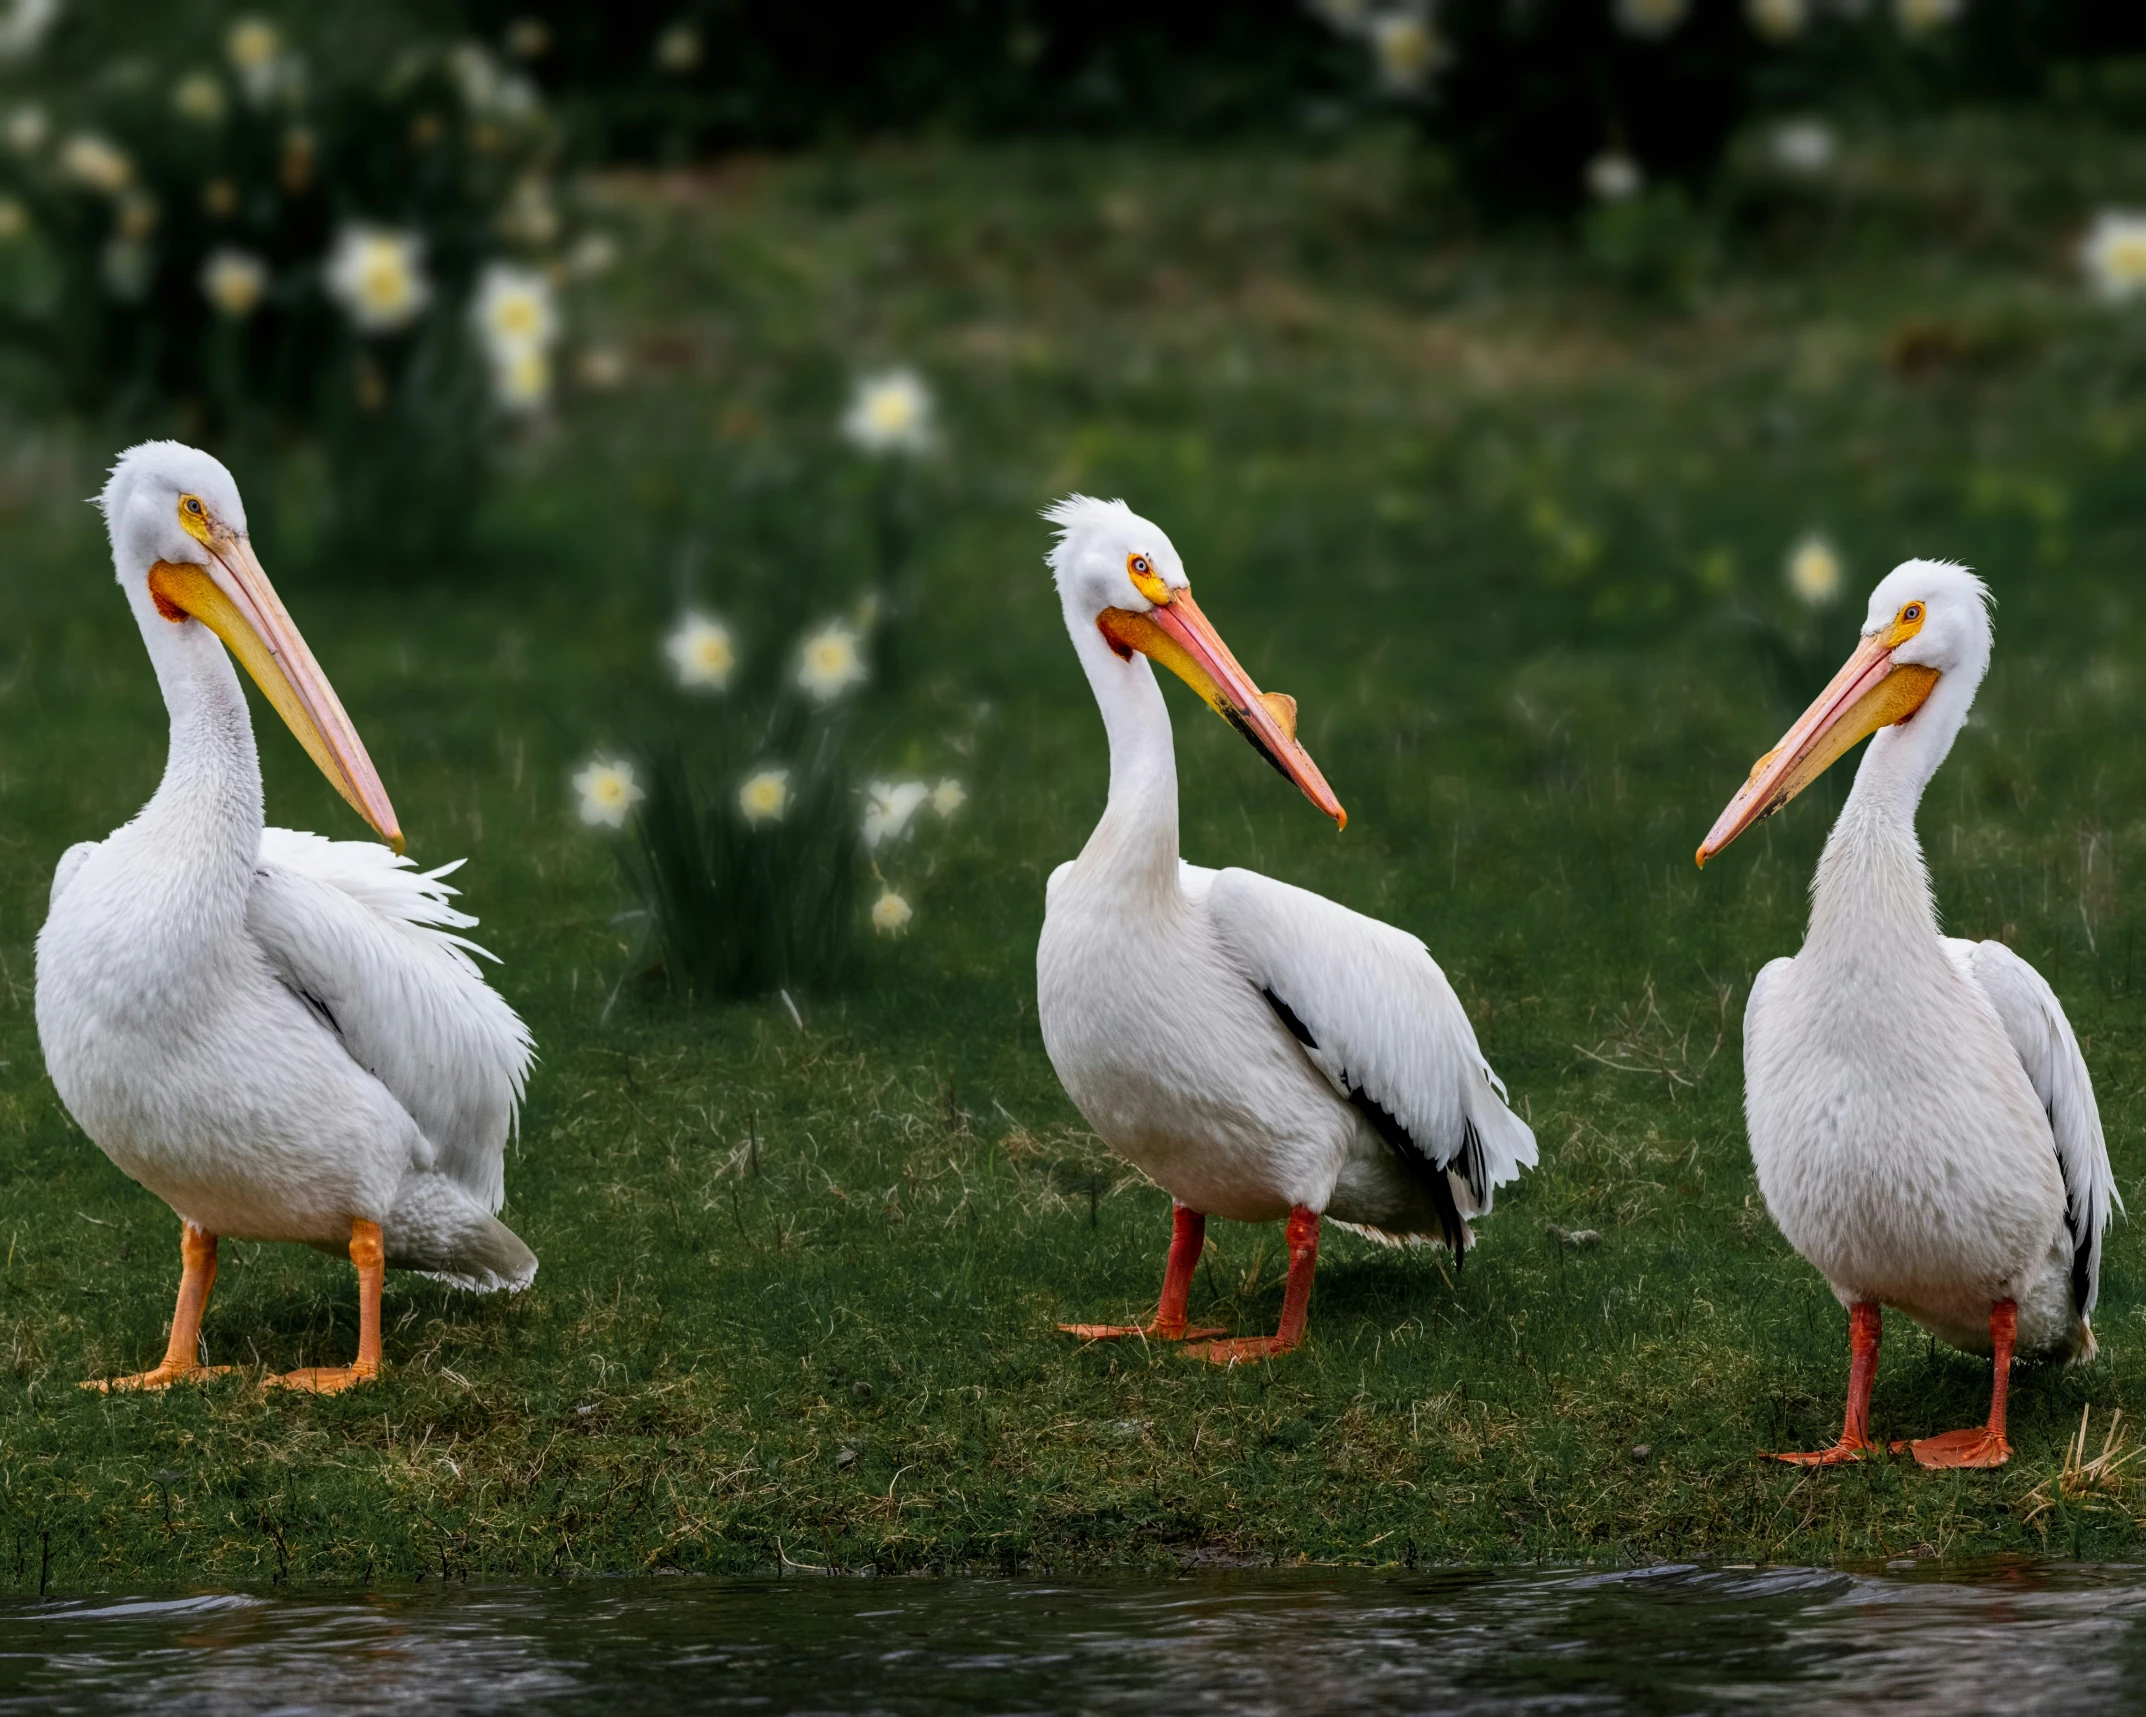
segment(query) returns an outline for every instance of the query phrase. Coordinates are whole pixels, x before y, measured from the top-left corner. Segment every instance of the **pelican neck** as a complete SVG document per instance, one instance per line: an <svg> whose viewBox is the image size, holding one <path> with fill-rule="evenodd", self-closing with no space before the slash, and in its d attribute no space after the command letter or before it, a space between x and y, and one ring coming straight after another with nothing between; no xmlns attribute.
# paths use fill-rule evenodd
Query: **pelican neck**
<svg viewBox="0 0 2146 1717"><path fill-rule="evenodd" d="M1104 720L1109 750L1110 778L1106 808L1077 862L1084 872L1101 872L1176 892L1179 855L1178 799L1173 734L1167 707L1149 661L1139 653L1121 659L1092 622L1068 612L1068 628Z"/></svg>
<svg viewBox="0 0 2146 1717"><path fill-rule="evenodd" d="M260 845L264 814L259 762L245 697L233 665L220 640L197 619L172 622L157 612L144 583L130 584L128 593L170 717L167 759L158 786L129 829L156 848L182 887L243 914Z"/></svg>

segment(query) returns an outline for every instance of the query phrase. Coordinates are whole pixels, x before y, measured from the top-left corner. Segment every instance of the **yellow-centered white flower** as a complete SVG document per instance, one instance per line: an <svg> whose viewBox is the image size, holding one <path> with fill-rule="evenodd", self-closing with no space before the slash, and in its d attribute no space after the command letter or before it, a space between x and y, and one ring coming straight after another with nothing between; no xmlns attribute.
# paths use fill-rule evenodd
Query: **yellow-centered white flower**
<svg viewBox="0 0 2146 1717"><path fill-rule="evenodd" d="M395 333L409 326L429 303L431 288L422 266L423 241L418 234L356 222L342 229L322 271L324 287L359 331L369 334Z"/></svg>
<svg viewBox="0 0 2146 1717"><path fill-rule="evenodd" d="M1389 93L1399 95L1418 94L1447 61L1446 47L1428 18L1409 8L1376 13L1366 27L1379 83Z"/></svg>
<svg viewBox="0 0 2146 1717"><path fill-rule="evenodd" d="M781 821L787 812L790 796L790 771L786 768L772 767L759 770L748 776L738 789L737 802L740 813L749 826L757 827L764 823Z"/></svg>
<svg viewBox="0 0 2146 1717"><path fill-rule="evenodd" d="M1786 580L1793 595L1806 606L1816 608L1829 606L1838 599L1842 585L1842 567L1836 551L1824 537L1814 533L1801 539L1792 550L1786 565Z"/></svg>
<svg viewBox="0 0 2146 1717"><path fill-rule="evenodd" d="M2081 260L2098 295L2109 302L2123 302L2146 290L2146 213L2106 209L2098 215L2082 246Z"/></svg>
<svg viewBox="0 0 2146 1717"><path fill-rule="evenodd" d="M922 379L914 370L899 368L862 378L857 384L842 422L843 434L857 447L872 454L918 454L929 450L935 441L934 399Z"/></svg>
<svg viewBox="0 0 2146 1717"><path fill-rule="evenodd" d="M131 183L134 169L130 158L109 140L96 133L84 131L69 137L59 152L59 167L63 176L80 187L106 195L117 195Z"/></svg>
<svg viewBox="0 0 2146 1717"><path fill-rule="evenodd" d="M816 702L827 705L869 677L862 654L860 632L842 621L831 621L803 641L796 679L799 687Z"/></svg>
<svg viewBox="0 0 2146 1717"><path fill-rule="evenodd" d="M905 931L914 916L912 908L905 898L890 887L884 887L871 910L871 920L876 931L883 935L898 935Z"/></svg>
<svg viewBox="0 0 2146 1717"><path fill-rule="evenodd" d="M705 614L691 611L683 615L664 641L664 651L671 661L677 683L686 690L725 691L738 663L732 632L723 622Z"/></svg>
<svg viewBox="0 0 2146 1717"><path fill-rule="evenodd" d="M942 779L932 791L931 801L934 809L942 818L950 819L966 804L968 796L965 786L956 778L948 777Z"/></svg>
<svg viewBox="0 0 2146 1717"><path fill-rule="evenodd" d="M267 263L255 254L227 246L214 249L204 261L200 278L201 289L209 302L224 315L240 321L251 315L265 296L270 277Z"/></svg>
<svg viewBox="0 0 2146 1717"><path fill-rule="evenodd" d="M621 829L632 809L646 798L645 791L639 786L633 765L625 760L597 758L576 773L571 782L580 796L579 815L583 824Z"/></svg>
<svg viewBox="0 0 2146 1717"><path fill-rule="evenodd" d="M197 70L182 77L172 89L171 104L176 115L197 124L214 127L222 122L227 110L227 97L223 86L213 73Z"/></svg>

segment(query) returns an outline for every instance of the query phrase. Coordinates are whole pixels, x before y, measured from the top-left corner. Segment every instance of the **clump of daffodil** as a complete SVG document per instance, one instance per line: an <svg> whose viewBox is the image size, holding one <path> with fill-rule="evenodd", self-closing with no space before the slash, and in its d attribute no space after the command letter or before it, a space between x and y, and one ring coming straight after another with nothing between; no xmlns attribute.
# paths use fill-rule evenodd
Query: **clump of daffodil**
<svg viewBox="0 0 2146 1717"><path fill-rule="evenodd" d="M862 637L856 629L843 621L831 621L804 639L795 682L813 701L826 705L864 681L869 675L862 653Z"/></svg>
<svg viewBox="0 0 2146 1717"><path fill-rule="evenodd" d="M407 328L423 311L431 296L431 287L422 267L423 240L415 233L356 222L342 229L322 269L324 288L362 334L391 334Z"/></svg>
<svg viewBox="0 0 2146 1717"><path fill-rule="evenodd" d="M1842 567L1836 551L1823 536L1813 533L1801 539L1791 551L1786 564L1786 580L1792 594L1808 608L1824 608L1837 601L1842 587Z"/></svg>
<svg viewBox="0 0 2146 1717"><path fill-rule="evenodd" d="M225 245L212 251L204 262L200 277L201 289L206 299L221 313L234 320L243 320L252 314L265 296L270 278L268 264L257 255Z"/></svg>
<svg viewBox="0 0 2146 1717"><path fill-rule="evenodd" d="M2098 215L2081 248L2081 261L2098 296L2109 302L2123 302L2146 290L2146 213L2106 209Z"/></svg>
<svg viewBox="0 0 2146 1717"><path fill-rule="evenodd" d="M862 836L867 850L872 851L901 837L908 828L915 814L931 798L931 788L923 781L912 780L900 782L872 781L866 788L866 810L862 826Z"/></svg>
<svg viewBox="0 0 2146 1717"><path fill-rule="evenodd" d="M623 828L630 812L647 796L638 783L633 765L628 761L598 757L572 776L572 783L579 796L579 816L584 825Z"/></svg>
<svg viewBox="0 0 2146 1717"><path fill-rule="evenodd" d="M739 812L749 826L758 827L766 823L780 822L787 813L790 797L790 770L780 767L765 767L750 774L739 787L737 797Z"/></svg>
<svg viewBox="0 0 2146 1717"><path fill-rule="evenodd" d="M871 909L870 917L874 928L879 934L893 936L904 932L913 918L913 910L905 897L883 883L881 892Z"/></svg>
<svg viewBox="0 0 2146 1717"><path fill-rule="evenodd" d="M914 370L899 368L864 377L857 383L842 421L843 434L858 448L873 455L920 454L930 450L936 440L933 397L922 379Z"/></svg>
<svg viewBox="0 0 2146 1717"><path fill-rule="evenodd" d="M671 661L676 682L685 690L721 692L727 690L738 660L731 630L721 621L693 610L685 613L664 640L664 651Z"/></svg>

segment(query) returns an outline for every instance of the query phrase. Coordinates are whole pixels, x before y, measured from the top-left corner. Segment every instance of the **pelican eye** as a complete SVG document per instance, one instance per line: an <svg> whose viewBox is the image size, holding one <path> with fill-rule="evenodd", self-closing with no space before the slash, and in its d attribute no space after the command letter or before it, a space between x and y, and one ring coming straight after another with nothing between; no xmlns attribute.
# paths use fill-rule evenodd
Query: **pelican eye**
<svg viewBox="0 0 2146 1717"><path fill-rule="evenodd" d="M1152 566L1147 557L1135 554L1128 559L1128 570L1134 577L1152 576Z"/></svg>
<svg viewBox="0 0 2146 1717"><path fill-rule="evenodd" d="M1904 623L1913 623L1922 619L1923 615L1922 605L1918 603L1907 604L1900 612L1898 619Z"/></svg>

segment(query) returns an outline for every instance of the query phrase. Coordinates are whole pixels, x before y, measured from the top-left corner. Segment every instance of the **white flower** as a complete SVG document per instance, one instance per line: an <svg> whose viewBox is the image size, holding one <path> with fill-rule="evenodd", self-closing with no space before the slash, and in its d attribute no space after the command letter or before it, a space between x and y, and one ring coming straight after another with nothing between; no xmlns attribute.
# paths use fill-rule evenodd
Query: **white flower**
<svg viewBox="0 0 2146 1717"><path fill-rule="evenodd" d="M557 239L561 222L548 182L540 174L528 174L519 179L495 222L495 229L510 242L536 248L548 247Z"/></svg>
<svg viewBox="0 0 2146 1717"><path fill-rule="evenodd" d="M898 783L879 781L869 783L866 790L867 806L862 828L863 840L868 851L900 838L921 806L931 797L931 790L925 782L912 780Z"/></svg>
<svg viewBox="0 0 2146 1717"><path fill-rule="evenodd" d="M592 346L581 353L576 365L576 376L583 386L595 391L607 391L620 385L626 377L626 361L623 353L613 346Z"/></svg>
<svg viewBox="0 0 2146 1717"><path fill-rule="evenodd" d="M10 242L25 235L29 229L29 220L27 208L20 199L10 196L0 196L0 242Z"/></svg>
<svg viewBox="0 0 2146 1717"><path fill-rule="evenodd" d="M564 259L564 265L568 275L578 279L592 278L607 272L617 261L618 247L611 235L602 231L588 231L577 238Z"/></svg>
<svg viewBox="0 0 2146 1717"><path fill-rule="evenodd" d="M1822 536L1813 533L1803 538L1792 550L1786 565L1786 579L1791 591L1799 601L1812 608L1827 607L1838 599L1842 582L1842 569L1836 552Z"/></svg>
<svg viewBox="0 0 2146 1717"><path fill-rule="evenodd" d="M115 195L126 188L133 178L133 167L129 158L111 142L98 134L86 131L73 134L59 152L59 167L64 176L83 188L107 195Z"/></svg>
<svg viewBox="0 0 2146 1717"><path fill-rule="evenodd" d="M923 380L913 371L903 367L860 379L841 424L844 435L859 449L875 454L926 452L934 442L933 399Z"/></svg>
<svg viewBox="0 0 2146 1717"><path fill-rule="evenodd" d="M473 318L488 352L497 357L530 348L548 349L558 337L558 320L552 287L541 273L509 263L495 261L482 270L473 302Z"/></svg>
<svg viewBox="0 0 2146 1717"><path fill-rule="evenodd" d="M1673 31L1683 22L1689 11L1691 0L1614 0L1613 12L1617 26L1628 34L1645 39L1660 39Z"/></svg>
<svg viewBox="0 0 2146 1717"><path fill-rule="evenodd" d="M1831 166L1837 151L1835 134L1829 125L1815 118L1786 119L1774 127L1770 140L1770 153L1776 165L1788 171L1808 175L1818 175Z"/></svg>
<svg viewBox="0 0 2146 1717"><path fill-rule="evenodd" d="M943 818L952 818L965 804L969 795L962 783L956 779L950 777L942 779L932 791L931 800L934 810Z"/></svg>
<svg viewBox="0 0 2146 1717"><path fill-rule="evenodd" d="M1447 50L1428 19L1412 10L1388 10L1371 17L1367 30L1380 85L1390 94L1409 95L1418 93L1447 60Z"/></svg>
<svg viewBox="0 0 2146 1717"><path fill-rule="evenodd" d="M257 255L230 247L219 247L208 255L201 270L200 283L204 296L223 314L234 319L244 319L257 308L266 291L269 281L269 269L264 260Z"/></svg>
<svg viewBox="0 0 2146 1717"><path fill-rule="evenodd" d="M541 346L526 346L493 355L489 366L495 403L510 414L527 415L540 411L548 402L552 391L553 369L549 352Z"/></svg>
<svg viewBox="0 0 2146 1717"><path fill-rule="evenodd" d="M884 935L899 935L906 929L913 917L913 911L906 899L891 888L883 886L883 890L871 909L871 920L876 931Z"/></svg>
<svg viewBox="0 0 2146 1717"><path fill-rule="evenodd" d="M42 148L49 134L49 121L44 108L34 103L24 103L10 109L5 124L5 134L8 146L19 154L31 154Z"/></svg>
<svg viewBox="0 0 2146 1717"><path fill-rule="evenodd" d="M173 88L171 99L172 110L181 117L198 124L210 126L220 124L225 117L227 102L223 85L213 74L205 71L194 71L181 78Z"/></svg>
<svg viewBox="0 0 2146 1717"><path fill-rule="evenodd" d="M1962 9L1962 0L1895 0L1894 9L1896 23L1903 33L1912 36L1924 35L1956 20Z"/></svg>
<svg viewBox="0 0 2146 1717"><path fill-rule="evenodd" d="M748 825L756 827L765 822L782 820L788 808L790 771L785 768L764 768L750 775L740 786L737 796L738 808Z"/></svg>
<svg viewBox="0 0 2146 1717"><path fill-rule="evenodd" d="M657 37L653 50L653 59L658 68L666 72L680 74L692 71L699 63L702 56L702 42L698 30L692 23L681 20L670 25Z"/></svg>
<svg viewBox="0 0 2146 1717"><path fill-rule="evenodd" d="M1591 193L1601 201L1619 201L1636 195L1644 186L1644 175L1638 163L1630 156L1619 151L1603 151L1591 159L1586 167L1586 180Z"/></svg>
<svg viewBox="0 0 2146 1717"><path fill-rule="evenodd" d="M24 58L35 50L59 15L60 0L12 0L4 15L0 15L0 61Z"/></svg>
<svg viewBox="0 0 2146 1717"><path fill-rule="evenodd" d="M579 816L584 825L622 828L631 810L647 796L638 784L633 766L624 760L596 758L572 777L572 784L580 795Z"/></svg>
<svg viewBox="0 0 2146 1717"><path fill-rule="evenodd" d="M324 266L324 287L362 333L379 334L400 331L417 318L430 298L431 288L421 266L423 242L419 235L356 222L343 228Z"/></svg>
<svg viewBox="0 0 2146 1717"><path fill-rule="evenodd" d="M296 53L284 53L280 31L266 19L249 16L234 21L226 35L226 53L247 102L258 109L269 105L280 96L290 101L303 95L306 68Z"/></svg>
<svg viewBox="0 0 2146 1717"><path fill-rule="evenodd" d="M860 635L854 628L840 621L831 621L804 640L796 682L816 703L827 704L869 677L862 655Z"/></svg>
<svg viewBox="0 0 2146 1717"><path fill-rule="evenodd" d="M1335 32L1346 35L1354 35L1366 29L1370 15L1369 0L1309 0L1309 10Z"/></svg>
<svg viewBox="0 0 2146 1717"><path fill-rule="evenodd" d="M1809 0L1747 0L1747 16L1754 31L1767 41L1777 43L1789 40L1805 31L1809 21Z"/></svg>
<svg viewBox="0 0 2146 1717"><path fill-rule="evenodd" d="M726 690L738 660L730 629L720 621L701 613L688 611L664 640L664 651L671 661L678 684L687 690Z"/></svg>
<svg viewBox="0 0 2146 1717"><path fill-rule="evenodd" d="M2106 209L2098 215L2082 246L2081 260L2099 296L2110 302L2123 302L2146 290L2146 213Z"/></svg>

